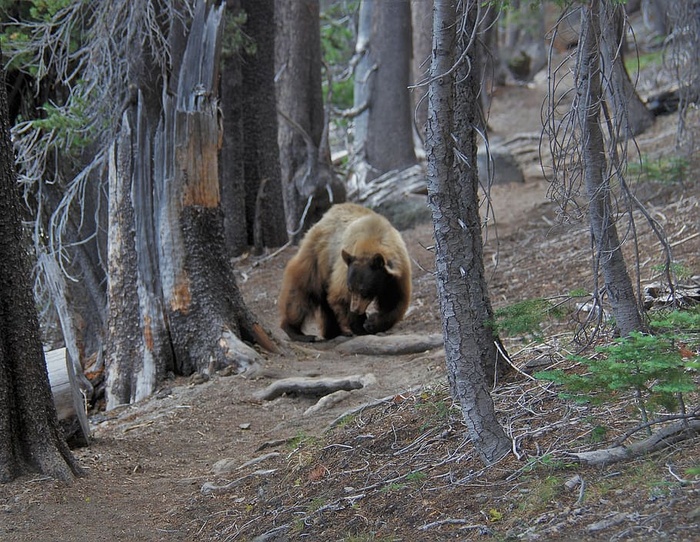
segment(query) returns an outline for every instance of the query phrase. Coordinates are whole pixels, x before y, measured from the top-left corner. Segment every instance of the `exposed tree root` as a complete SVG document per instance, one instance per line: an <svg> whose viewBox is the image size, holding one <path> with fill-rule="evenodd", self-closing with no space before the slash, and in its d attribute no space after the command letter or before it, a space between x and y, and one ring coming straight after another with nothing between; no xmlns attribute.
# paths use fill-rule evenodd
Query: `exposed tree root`
<svg viewBox="0 0 700 542"><path fill-rule="evenodd" d="M590 465L604 465L633 458L662 449L670 445L694 436L700 431L700 420L692 420L674 423L658 431L651 436L643 440L627 446L617 446L605 449L566 454L575 458L582 463Z"/></svg>
<svg viewBox="0 0 700 542"><path fill-rule="evenodd" d="M337 346L335 350L347 354L370 355L400 355L414 353L420 353L443 346L443 339L442 334L402 334L400 335L367 335L355 337Z"/></svg>
<svg viewBox="0 0 700 542"><path fill-rule="evenodd" d="M256 343L261 347L271 353L279 354L280 352L277 346L273 341L268 334L259 323L252 324L251 332L254 338Z"/></svg>
<svg viewBox="0 0 700 542"><path fill-rule="evenodd" d="M325 396L337 391L342 390L348 391L363 388L368 377L360 375L351 375L337 378L312 378L296 377L279 380L273 383L266 388L260 391L255 393L255 398L261 400L272 400L284 394L296 394L316 396Z"/></svg>

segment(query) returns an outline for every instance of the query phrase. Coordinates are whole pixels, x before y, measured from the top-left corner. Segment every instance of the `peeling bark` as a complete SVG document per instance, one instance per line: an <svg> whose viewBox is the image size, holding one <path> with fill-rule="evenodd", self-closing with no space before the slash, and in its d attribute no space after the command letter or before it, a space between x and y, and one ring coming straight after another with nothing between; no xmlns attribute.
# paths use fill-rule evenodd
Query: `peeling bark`
<svg viewBox="0 0 700 542"><path fill-rule="evenodd" d="M259 359L253 349L246 347L238 338L251 341L266 337L243 301L226 251L218 179L218 156L221 144L221 128L216 90L218 83L220 21L224 9L221 5L210 10L200 9L195 16L184 57L176 99L166 99L164 110L165 121L158 143L156 161L161 169L156 177L158 198L161 275L176 372L186 375L196 372L210 373L226 365L234 365L243 372Z"/></svg>
<svg viewBox="0 0 700 542"><path fill-rule="evenodd" d="M112 344L108 366L107 408L136 401L150 394L169 371L186 376L195 372L210 374L220 368L233 365L241 372L257 365L260 355L243 341L254 342L273 351L275 345L246 306L238 289L224 240L224 224L220 201L218 157L223 142L217 94L221 19L224 7L201 1L197 8L183 56L181 73L174 93L163 95L161 122L155 130L145 130L144 102L139 92L137 120L132 120L133 110L125 114L111 182L110 261L110 336ZM138 138L131 134L132 126L137 126ZM149 157L152 140L153 160Z"/></svg>
<svg viewBox="0 0 700 542"><path fill-rule="evenodd" d="M125 112L119 141L115 144L110 157L109 225L108 258L109 275L108 290L109 315L107 346L107 381L106 385L107 409L141 400L151 394L173 368L173 356L164 313L153 222L152 178L150 167L150 140L144 128L146 115L140 109L144 100L139 100L139 109L134 122L133 111ZM133 148L138 148L142 151L134 155Z"/></svg>

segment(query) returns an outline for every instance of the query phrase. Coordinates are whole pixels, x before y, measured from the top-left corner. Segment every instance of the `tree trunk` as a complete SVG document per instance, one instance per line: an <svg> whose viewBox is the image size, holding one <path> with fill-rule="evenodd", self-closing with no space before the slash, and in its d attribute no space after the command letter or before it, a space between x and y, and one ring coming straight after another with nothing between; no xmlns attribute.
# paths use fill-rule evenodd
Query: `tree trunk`
<svg viewBox="0 0 700 542"><path fill-rule="evenodd" d="M277 0L275 5L277 94L278 110L281 116L278 136L288 231L294 241L298 240L303 232L320 218L331 205L345 200L345 188L337 179L332 168L328 135L328 119L324 110L321 80L321 52L319 6L319 0Z"/></svg>
<svg viewBox="0 0 700 542"><path fill-rule="evenodd" d="M642 0L641 4L645 25L651 30L657 34L657 37L665 38L671 32L671 22L669 16L669 0ZM689 0L682 0L687 3Z"/></svg>
<svg viewBox="0 0 700 542"><path fill-rule="evenodd" d="M237 337L257 342L263 341L262 330L244 304L225 250L223 236L223 218L219 204L218 155L221 138L218 105L215 90L218 79L219 35L222 6L208 11L201 7L196 14L183 59L176 99L166 98L164 109L165 122L156 146L156 165L164 167L156 176L158 200L158 230L161 234L159 249L161 278L177 373L186 375L196 371L209 373L225 365L234 364L243 371L259 357Z"/></svg>
<svg viewBox="0 0 700 542"><path fill-rule="evenodd" d="M112 346L108 366L108 408L146 396L169 369L184 376L196 371L210 373L225 365L233 365L243 371L258 360L257 353L240 339L249 340L274 351L274 345L245 305L238 289L225 246L218 173L218 155L222 139L217 91L222 6L212 8L208 2L199 2L182 60L177 84L163 98L163 121L155 132L152 184L151 189L149 142L145 131L137 130L147 141L132 137L130 114L124 115L122 139L115 155L112 192L114 210L110 230L110 261L116 265L110 271L110 293L112 317L110 327ZM133 148L147 149L137 155L141 162L129 156ZM140 108L138 120L149 117Z"/></svg>
<svg viewBox="0 0 700 542"><path fill-rule="evenodd" d="M547 66L547 53L545 49L545 38L546 32L544 3L521 2L517 1L512 2L506 13L506 18L504 47L502 51L503 55L501 62L507 66L513 76L520 81L531 81L539 70Z"/></svg>
<svg viewBox="0 0 700 542"><path fill-rule="evenodd" d="M251 245L260 253L263 247L279 247L288 241L286 226L281 176L279 148L277 140L278 128L275 86L275 29L274 24L275 0L243 0L243 7L248 16L243 30L255 42L255 55L243 55L243 112L245 144L246 210Z"/></svg>
<svg viewBox="0 0 700 542"><path fill-rule="evenodd" d="M494 91L497 86L503 86L506 82L506 67L501 55L499 40L499 28L498 21L501 9L494 5L484 6L484 11L479 26L481 38L479 42L480 51L479 55L482 61L481 91L479 97L483 111L488 113ZM483 128L487 127L484 119Z"/></svg>
<svg viewBox="0 0 700 542"><path fill-rule="evenodd" d="M379 0L362 0L356 50L360 57L355 74L354 107L363 111L355 120L355 151L358 156L356 185L350 190L361 192L367 183L389 171L405 169L417 163L413 142L413 130L411 96L408 89L410 78L411 32L410 1L404 0L387 2Z"/></svg>
<svg viewBox="0 0 700 542"><path fill-rule="evenodd" d="M417 85L412 90L411 94L412 98L413 116L415 127L422 144L425 145L426 130L428 111L428 102L427 98L428 90L427 82L429 77L432 34L432 3L424 0L411 0L412 54L411 70L412 76L412 85Z"/></svg>
<svg viewBox="0 0 700 542"><path fill-rule="evenodd" d="M109 368L107 382L107 409L141 400L151 394L173 368L173 356L164 313L159 274L157 247L153 217L153 182L150 166L150 151L152 140L144 127L148 117L143 110L144 102L140 95L138 110L125 111L119 141L115 143L110 156L108 283L109 314L106 364ZM141 149L141 153L133 154L133 148Z"/></svg>
<svg viewBox="0 0 700 542"><path fill-rule="evenodd" d="M221 204L224 217L225 238L227 249L232 256L242 255L250 247L252 235L249 236L248 220L246 213L245 183L245 168L244 164L245 148L245 136L243 127L244 101L240 98L244 96L241 60L239 50L231 44L225 43L222 52L221 102L223 131L222 149L220 155L220 170ZM227 1L225 14L226 28L230 33L233 21L242 11L240 0Z"/></svg>
<svg viewBox="0 0 700 542"><path fill-rule="evenodd" d="M694 112L697 104L700 100L700 64L688 52L700 50L700 1L674 0L667 0L668 6L667 12L670 17L672 30L683 28L682 32L673 31L673 39L667 40L666 53L666 62L674 70L679 86L679 102L678 106L679 116L676 143L678 151L691 160L696 155L700 138L700 127L694 122L686 122L693 118L689 113Z"/></svg>
<svg viewBox="0 0 700 542"><path fill-rule="evenodd" d="M633 331L645 329L630 277L625 264L615 223L615 213L611 203L610 173L607 166L605 146L601 125L600 110L603 94L601 81L599 44L601 35L601 0L593 0L582 8L582 26L575 72L578 101L576 105L583 137L582 156L583 177L589 201L589 216L596 259L596 276L598 265L602 270L606 290L620 334L624 337Z"/></svg>
<svg viewBox="0 0 700 542"><path fill-rule="evenodd" d="M230 39L227 45L222 82L222 105L224 128L224 141L221 156L221 189L227 242L233 255L238 255L252 245L259 254L264 247L282 246L288 239L286 227L277 136L278 128L274 79L274 26L269 23L274 20L274 0L245 0L227 5L227 32L242 32L253 44L234 50ZM234 27L233 19L242 9L246 15L245 23L240 29Z"/></svg>
<svg viewBox="0 0 700 542"><path fill-rule="evenodd" d="M478 207L478 178L476 166L476 133L479 81L470 61L463 58L459 66L454 65L466 47L474 56L475 44L469 41L475 22L476 4L469 3L460 14L466 24L460 24L452 0L436 0L434 14L433 50L429 96L429 111L427 149L428 155L428 197L433 216L435 234L437 282L441 308L448 374L453 394L460 402L470 436L483 462L490 464L503 457L511 449L511 442L497 421L493 402L488 391L493 382L497 356L491 324L493 319L484 276L482 236ZM462 27L465 34L457 33Z"/></svg>
<svg viewBox="0 0 700 542"><path fill-rule="evenodd" d="M156 230L153 169L153 143L162 110L160 89L165 82L157 63L153 58L151 45L134 35L130 43L128 60L133 77L129 100L122 113L120 133L110 152L109 160L108 275L108 308L105 393L107 409L137 401L149 396L174 367L173 355L163 302L158 253L158 234ZM135 9L145 9L144 5L134 5Z"/></svg>
<svg viewBox="0 0 700 542"><path fill-rule="evenodd" d="M654 121L654 117L638 95L631 81L624 64L624 5L603 2L601 6L601 33L600 52L602 61L601 68L605 69L607 82L605 95L609 106L609 114L612 118L612 122L622 130L622 137L633 137L640 134L652 125Z"/></svg>
<svg viewBox="0 0 700 542"><path fill-rule="evenodd" d="M0 69L0 154L0 276L0 482L7 482L26 472L35 471L63 480L70 480L82 471L62 438L51 393L43 350L40 338L38 319L30 282L31 266L28 260L28 239L24 234L20 220L19 190L13 165L13 151L10 140L4 70Z"/></svg>

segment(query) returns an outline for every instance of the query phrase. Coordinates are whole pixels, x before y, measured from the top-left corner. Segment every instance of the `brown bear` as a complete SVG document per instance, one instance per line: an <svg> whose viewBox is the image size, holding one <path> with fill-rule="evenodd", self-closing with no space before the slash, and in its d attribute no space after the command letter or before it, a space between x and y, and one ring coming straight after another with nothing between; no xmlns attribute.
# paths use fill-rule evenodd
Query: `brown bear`
<svg viewBox="0 0 700 542"><path fill-rule="evenodd" d="M332 206L317 223L305 235L296 254L289 262L284 273L279 300L282 328L292 340L310 342L317 339L301 330L306 320L316 315L322 337L329 340L342 334L351 335L373 334L387 330L402 319L409 305L411 293L411 264L405 244L400 234L385 217L357 204L344 203ZM376 311L368 315L367 310L372 301L376 301Z"/></svg>

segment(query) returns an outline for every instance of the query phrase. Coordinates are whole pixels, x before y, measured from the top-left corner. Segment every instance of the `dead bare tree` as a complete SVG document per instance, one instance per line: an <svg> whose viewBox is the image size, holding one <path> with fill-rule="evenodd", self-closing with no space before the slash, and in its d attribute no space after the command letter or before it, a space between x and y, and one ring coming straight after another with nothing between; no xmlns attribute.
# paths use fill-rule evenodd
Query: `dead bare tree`
<svg viewBox="0 0 700 542"><path fill-rule="evenodd" d="M576 51L556 68L550 60L551 71L548 110L545 129L554 163L551 179L550 197L559 202L563 216L589 217L593 258L594 302L598 309L591 312L597 324L601 324L604 312L601 307L604 299L610 303L616 326L621 336L646 327L640 295L638 257L634 260L636 282L630 275L622 251L622 242L636 243L637 215L641 214L662 243L669 282L673 283L670 267L671 249L664 239L662 228L645 210L627 179L626 166L628 160L630 115L623 89L613 72L617 69L609 56L619 49L619 33L609 31L621 14L618 6L607 0L593 0L577 6L581 14L580 34ZM559 86L571 64L574 77L574 92L562 92ZM585 197L579 197L582 186ZM621 228L626 236L618 235Z"/></svg>
<svg viewBox="0 0 700 542"><path fill-rule="evenodd" d="M35 239L36 251L58 261L66 271L81 263L74 289L89 292L95 306L102 307L101 318L89 318L92 335L108 337L107 382L108 407L146 397L168 371L187 375L194 371L209 372L224 364L235 364L242 370L258 357L243 339L274 347L243 302L224 248L218 171L221 131L217 94L222 4L212 2L138 0L128 3L78 2L60 9L50 21L29 27L34 40L29 45L43 71L36 77L39 85L50 79L64 81L67 93L56 105L46 108L47 119L33 119L18 126L16 132L26 198L36 202ZM77 258L74 248L95 244L95 258ZM85 46L70 49L60 46L73 34L86 40ZM84 338L64 331L64 338L85 345ZM74 312L72 326L78 329L80 314ZM103 191L111 198L107 217ZM98 266L95 280L83 281ZM98 343L86 354L103 351ZM73 158L70 168L59 167ZM61 266L42 266L43 271Z"/></svg>
<svg viewBox="0 0 700 542"><path fill-rule="evenodd" d="M47 101L39 104L38 114L27 114L12 128L20 180L26 201L32 203L34 248L39 260L35 294L44 307L66 307L60 319L63 340L75 359L85 360L94 355L100 360L104 331L107 325L107 206L109 149L120 127L123 112L137 102L137 87L142 89L141 107L152 115L143 129L152 134L158 121L157 104L162 96L157 84L141 85L147 75L162 83L169 64L168 28L174 28L191 15L191 2L136 0L132 2L107 3L94 1L66 3L48 19L16 22L28 37L27 41L13 40L9 53L11 65L27 71L23 80L32 82L24 91L23 100L28 101L36 95ZM44 324L53 316L47 311ZM80 46L64 47L67 42Z"/></svg>
<svg viewBox="0 0 700 542"><path fill-rule="evenodd" d="M118 145L110 184L115 194L110 206L110 279L109 284L110 318L107 369L107 408L137 400L151 393L169 369L184 376L196 372L208 374L224 366L232 365L242 372L258 361L259 356L244 340L276 349L243 301L225 248L223 216L220 204L218 156L222 137L217 93L223 5L214 6L212 2L199 2L191 23L172 95L163 96L162 118L152 140L146 137L135 146L128 134L131 118L125 114L122 131L123 141ZM142 265L145 247L136 250L129 234L131 215L134 224L147 223L152 225L157 251L155 269ZM133 148L148 148L153 145L153 171L134 168ZM143 182L150 187L154 196L151 207L129 198ZM146 286L154 280L159 287L154 298ZM168 326L153 326L162 318ZM161 309L153 315L154 300Z"/></svg>

